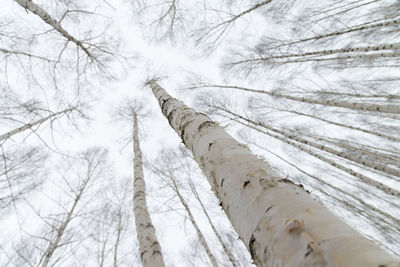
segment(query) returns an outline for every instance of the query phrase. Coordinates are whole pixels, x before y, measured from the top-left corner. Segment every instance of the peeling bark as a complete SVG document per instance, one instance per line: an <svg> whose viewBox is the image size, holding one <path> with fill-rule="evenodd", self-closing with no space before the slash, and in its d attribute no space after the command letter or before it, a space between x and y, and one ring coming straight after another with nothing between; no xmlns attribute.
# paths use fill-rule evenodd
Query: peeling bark
<svg viewBox="0 0 400 267"><path fill-rule="evenodd" d="M400 262L387 253L353 229L342 222L309 196L302 188L292 183L287 182L276 174L267 163L263 162L250 152L248 148L240 144L207 116L187 107L184 103L172 98L152 79L149 83L166 117L174 110L170 124L193 153L195 160L200 163L202 169L233 225L250 252L255 263L259 266L360 266L373 267L382 266L391 267L400 266ZM247 186L243 188L244 181L248 181ZM223 186L220 186L223 179Z"/></svg>
<svg viewBox="0 0 400 267"><path fill-rule="evenodd" d="M134 194L133 198L134 206L134 212L136 228L139 244L139 248L141 260L144 267L163 267L164 263L163 256L161 252L161 249L156 237L155 230L150 217L147 206L145 192L145 184L142 163L142 155L139 144L139 140L137 118L136 114L134 114L134 130L133 134L134 164Z"/></svg>

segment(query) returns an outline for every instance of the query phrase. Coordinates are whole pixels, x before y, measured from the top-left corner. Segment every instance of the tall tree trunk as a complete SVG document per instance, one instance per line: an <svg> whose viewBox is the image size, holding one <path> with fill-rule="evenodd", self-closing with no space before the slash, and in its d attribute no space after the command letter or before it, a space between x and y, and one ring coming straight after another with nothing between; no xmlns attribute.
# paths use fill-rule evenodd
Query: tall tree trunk
<svg viewBox="0 0 400 267"><path fill-rule="evenodd" d="M304 189L277 175L268 164L259 159L249 151L249 149L235 140L207 116L197 112L169 95L153 79L149 83L164 115L186 145L191 151L208 179L222 206L241 238L248 248L255 263L260 266L371 266L400 266L400 262L334 216L318 203L312 199Z"/></svg>
<svg viewBox="0 0 400 267"><path fill-rule="evenodd" d="M31 128L44 122L59 115L68 113L76 109L76 107L71 107L73 108L69 108L62 111L53 113L45 117L30 123L24 125L18 128L4 134L0 135L0 141L7 139L14 135Z"/></svg>
<svg viewBox="0 0 400 267"><path fill-rule="evenodd" d="M337 100L317 99L308 98L304 97L293 96L275 91L271 92L257 89L248 88L236 86L228 86L218 85L210 84L212 85L201 86L204 87L210 87L223 88L237 90L245 91L255 93L270 95L270 96L282 98L304 103L323 105L323 106L338 107L356 110L387 113L400 114L400 106L396 105L382 105L367 103L349 102Z"/></svg>
<svg viewBox="0 0 400 267"><path fill-rule="evenodd" d="M137 117L136 113L134 113L133 147L134 151L134 194L133 198L136 229L139 243L140 256L144 267L164 267L164 262L159 243L157 240L154 227L151 221L147 206L145 192L145 184L142 163L142 154L140 148L139 141Z"/></svg>
<svg viewBox="0 0 400 267"><path fill-rule="evenodd" d="M19 5L40 17L43 21L49 25L55 30L58 32L69 41L73 42L76 45L86 53L89 58L93 59L95 58L83 44L83 42L77 39L66 31L56 19L55 19L42 8L31 0L15 0Z"/></svg>
<svg viewBox="0 0 400 267"><path fill-rule="evenodd" d="M210 261L214 267L217 267L218 265L215 257L211 251L206 240L194 218L189 207L187 203L180 193L180 192L177 185L172 173L169 173L169 177L171 180L173 185L173 189L177 195L181 203L184 207L188 214L190 220L192 224L195 229L198 236L202 245L203 246Z"/></svg>

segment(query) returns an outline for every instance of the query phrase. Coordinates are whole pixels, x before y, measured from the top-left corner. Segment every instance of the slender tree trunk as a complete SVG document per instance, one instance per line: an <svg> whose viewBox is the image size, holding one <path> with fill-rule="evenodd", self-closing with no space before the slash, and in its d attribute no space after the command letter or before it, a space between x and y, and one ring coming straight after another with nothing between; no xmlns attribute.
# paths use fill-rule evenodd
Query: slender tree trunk
<svg viewBox="0 0 400 267"><path fill-rule="evenodd" d="M122 229L122 213L121 206L118 213L118 218L117 233L117 237L114 246L113 262L113 266L116 267L118 266L118 250L120 242Z"/></svg>
<svg viewBox="0 0 400 267"><path fill-rule="evenodd" d="M353 47L327 50L313 51L301 53L289 54L274 55L250 59L248 60L253 61L268 61L272 59L284 59L293 57L297 57L304 58L305 61L308 56L325 56L337 54L351 53L360 52L373 52L385 50L392 50L396 51L396 50L400 49L400 43L394 43L390 44L385 44L373 46L363 47ZM242 63L247 62L244 60Z"/></svg>
<svg viewBox="0 0 400 267"><path fill-rule="evenodd" d="M43 21L49 25L55 30L58 32L69 41L73 42L76 45L86 53L89 57L90 58L94 59L94 58L87 48L84 46L82 41L80 41L66 31L56 19L55 19L42 8L31 0L13 0L16 2L21 6L26 9L40 17Z"/></svg>
<svg viewBox="0 0 400 267"><path fill-rule="evenodd" d="M59 115L68 113L76 109L76 107L72 107L74 108L69 108L59 112L53 113L45 117L38 120L24 125L18 128L4 134L0 135L0 141L7 139L14 135L31 128L44 122Z"/></svg>
<svg viewBox="0 0 400 267"><path fill-rule="evenodd" d="M99 262L99 267L103 267L104 266L105 256L105 251L108 239L107 241L107 237L103 242L102 244L101 251L99 257L100 257Z"/></svg>
<svg viewBox="0 0 400 267"><path fill-rule="evenodd" d="M383 27L393 26L397 24L400 24L400 19L393 19L395 20L386 21L378 23L372 24L368 24L356 26L349 29L337 31L331 33L319 35L294 41L275 46L275 47L272 48L281 48L285 46L289 46L295 44L314 40L318 40L324 38L341 35L353 32L367 30Z"/></svg>
<svg viewBox="0 0 400 267"><path fill-rule="evenodd" d="M327 163L336 168L348 173L353 176L358 178L365 183L371 186L373 186L381 190L386 193L397 197L400 196L400 191L396 190L361 173L357 172L352 169L347 167L344 165L340 164L336 161L328 158L318 153L311 149L304 146L285 137L258 129L256 126L262 127L262 125L247 119L248 120L244 120L250 124L244 123L237 118L229 118L245 126L253 129L262 133L270 136L283 142L293 146L304 152L305 152Z"/></svg>
<svg viewBox="0 0 400 267"><path fill-rule="evenodd" d="M45 57L40 56L27 53L22 51L10 50L2 48L0 48L0 52L1 52L7 55L22 55L30 58L34 58L49 62L53 62L55 63L56 61L49 59Z"/></svg>
<svg viewBox="0 0 400 267"><path fill-rule="evenodd" d="M354 126L336 122L334 121L329 120L316 116L313 115L300 112L291 110L277 108L273 108L282 111L296 114L301 116L305 116L318 120L331 124L345 128L367 133L370 134L383 138L385 138L389 140L400 142L400 138L395 137L393 136L378 132L366 129L361 128Z"/></svg>
<svg viewBox="0 0 400 267"><path fill-rule="evenodd" d="M372 161L360 150L358 153L354 154L339 151L324 144L321 144L308 139L305 139L290 132L272 127L262 122L254 121L240 115L229 110L220 108L220 109L229 114L258 126L260 126L266 129L284 136L297 142L302 143L320 150L327 152L331 154L348 160L379 171L396 176L396 177L400 177L400 170L387 165L386 163L382 163L378 161Z"/></svg>
<svg viewBox="0 0 400 267"><path fill-rule="evenodd" d="M271 92L262 90L248 88L236 86L227 86L217 85L211 84L213 85L202 86L204 87L208 87L225 88L229 89L245 91L255 93L264 94L276 97L287 99L294 101L305 103L316 104L333 107L338 107L350 109L366 111L387 113L400 114L400 106L394 105L380 105L367 103L347 102L338 100L316 99L301 97L293 96L285 94L280 93L276 91Z"/></svg>
<svg viewBox="0 0 400 267"><path fill-rule="evenodd" d="M260 266L363 266L367 267L388 266L400 266L400 262L334 216L318 203L312 199L304 189L277 175L268 164L251 154L249 149L235 140L207 116L199 113L167 94L153 79L148 82L160 105L161 110L187 147L192 151L195 158L204 172L230 220L249 250L254 262Z"/></svg>
<svg viewBox="0 0 400 267"><path fill-rule="evenodd" d="M211 263L214 267L217 267L218 265L215 257L211 251L205 238L197 224L195 220L187 203L181 195L175 180L172 174L170 173L169 172L169 177L171 180L173 184L173 188L179 199L181 203L184 207L188 214L190 220L192 224L195 229L198 236L202 245L205 250L208 257Z"/></svg>
<svg viewBox="0 0 400 267"><path fill-rule="evenodd" d="M260 146L256 143L251 143L261 149L265 150L278 158L299 171L300 172L308 176L324 186L324 188L329 187L338 192L346 196L354 199L360 203L363 206L362 209L368 212L372 211L376 213L380 214L379 220L384 221L388 224L393 226L395 228L400 230L400 219L395 218L389 213L375 207L367 203L356 195L351 193L347 190L341 188L337 186L331 184L318 177L307 172L299 168L299 167L268 149ZM335 198L339 201L339 198L330 195L331 198ZM328 193L319 189L318 190L325 194ZM386 221L387 218L391 220L391 222ZM350 205L355 207L355 205L350 203ZM340 202L345 203L341 199ZM308 185L312 186L311 184Z"/></svg>
<svg viewBox="0 0 400 267"><path fill-rule="evenodd" d="M154 227L151 221L147 206L145 192L145 184L142 163L142 154L140 148L139 141L137 117L135 112L134 117L133 148L134 150L134 194L133 199L136 228L139 244L140 256L144 267L164 267L164 262L159 243L157 240Z"/></svg>
<svg viewBox="0 0 400 267"><path fill-rule="evenodd" d="M201 200L199 195L192 182L190 178L189 179L189 184L192 192L200 204L203 211L213 231L217 237L217 238L222 246L224 251L228 257L231 263L234 267L236 267L238 266L237 262L235 258L232 254L230 250L222 239L221 235L219 234L206 209Z"/></svg>
<svg viewBox="0 0 400 267"><path fill-rule="evenodd" d="M77 205L78 204L85 189L89 181L92 176L91 174L88 174L79 191L75 198L72 206L67 215L65 219L61 224L57 231L56 239L54 241L50 241L50 243L46 251L46 252L43 263L41 266L43 267L47 267L53 254L60 244L61 239L68 225L72 219Z"/></svg>

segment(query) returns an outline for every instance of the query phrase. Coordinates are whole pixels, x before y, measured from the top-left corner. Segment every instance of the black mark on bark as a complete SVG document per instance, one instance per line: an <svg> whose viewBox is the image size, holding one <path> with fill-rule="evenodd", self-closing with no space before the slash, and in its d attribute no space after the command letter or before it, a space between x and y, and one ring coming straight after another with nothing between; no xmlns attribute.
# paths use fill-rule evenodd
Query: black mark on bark
<svg viewBox="0 0 400 267"><path fill-rule="evenodd" d="M255 251L254 244L256 240L255 239L254 235L252 235L249 242L249 248L251 256L253 259L254 261L255 257Z"/></svg>

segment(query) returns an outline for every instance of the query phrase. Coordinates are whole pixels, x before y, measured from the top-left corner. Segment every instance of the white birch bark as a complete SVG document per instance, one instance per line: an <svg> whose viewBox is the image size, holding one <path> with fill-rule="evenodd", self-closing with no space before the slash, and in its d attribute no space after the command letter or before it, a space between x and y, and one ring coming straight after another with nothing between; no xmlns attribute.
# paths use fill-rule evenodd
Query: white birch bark
<svg viewBox="0 0 400 267"><path fill-rule="evenodd" d="M76 45L86 53L89 57L90 58L94 58L87 48L83 45L83 42L77 39L66 31L61 25L60 22L55 19L42 8L31 0L13 0L16 2L21 6L26 9L40 17L43 21L49 25L58 32L69 41L73 42Z"/></svg>
<svg viewBox="0 0 400 267"><path fill-rule="evenodd" d="M310 98L293 96L285 94L280 93L276 91L271 92L262 90L255 89L236 86L227 86L217 85L211 84L213 85L207 85L202 87L208 87L225 88L229 89L245 91L255 93L259 93L282 98L304 103L316 104L321 105L333 107L338 107L366 111L387 113L400 114L400 106L394 105L382 105L366 103L348 102L336 100L318 99L314 99Z"/></svg>
<svg viewBox="0 0 400 267"><path fill-rule="evenodd" d="M181 203L184 207L187 213L188 213L189 219L195 229L201 243L212 265L212 266L217 267L218 265L215 257L211 251L206 240L199 227L195 220L189 207L187 203L180 193L180 192L172 173L169 173L169 177L171 180L173 185L173 189L177 195Z"/></svg>
<svg viewBox="0 0 400 267"><path fill-rule="evenodd" d="M139 243L139 249L142 263L144 267L164 267L164 262L159 243L156 237L155 230L148 211L145 192L145 184L142 163L142 155L139 143L137 116L134 113L134 127L133 138L134 160L134 194L133 198L134 208L134 212L137 235Z"/></svg>
<svg viewBox="0 0 400 267"><path fill-rule="evenodd" d="M49 59L48 58L36 55L27 53L22 51L10 50L2 48L0 48L0 52L1 52L7 55L22 55L30 58L34 58L49 62L53 62L55 63L56 61Z"/></svg>
<svg viewBox="0 0 400 267"><path fill-rule="evenodd" d="M391 44L386 44L364 47L353 47L337 49L314 51L307 52L294 54L285 54L273 56L262 57L258 58L250 59L252 61L267 61L273 59L281 59L293 57L303 57L306 61L306 57L315 55L324 56L346 53L363 52L373 52L385 50L393 50L395 51L400 49L400 43L393 43Z"/></svg>
<svg viewBox="0 0 400 267"><path fill-rule="evenodd" d="M249 250L255 263L259 266L358 266L372 267L383 266L389 267L400 266L400 262L337 218L315 201L300 187L279 176L264 162L251 153L248 148L239 143L207 116L195 111L166 93L155 81L151 79L150 85L163 113L185 144L191 151L208 179L222 206L243 241Z"/></svg>
<svg viewBox="0 0 400 267"><path fill-rule="evenodd" d="M316 62L320 62L336 60L338 61L351 60L361 60L359 61L374 60L388 58L396 58L400 56L400 50L393 50L393 52L384 52L386 50L377 50L383 52L369 54L354 54L341 56L341 55L338 56L333 53L332 54L326 53L328 54L318 54L318 53L313 56L306 57L307 55L302 59L300 54L296 55L282 56L259 58L254 58L246 59L229 63L228 65L233 65L231 66L249 63L254 64L289 64L293 63ZM273 61L273 59L286 59L282 61ZM301 57L299 58L290 59L290 57ZM322 57L325 56L331 56L332 57ZM317 52L323 52L322 50Z"/></svg>
<svg viewBox="0 0 400 267"><path fill-rule="evenodd" d="M44 122L51 118L53 118L59 115L67 113L72 111L76 109L76 107L72 107L59 112L53 113L45 117L30 123L24 125L18 128L4 134L0 135L0 141L7 139L14 135L31 128Z"/></svg>
<svg viewBox="0 0 400 267"><path fill-rule="evenodd" d="M270 136L295 147L302 151L307 153L327 163L336 168L348 173L349 174L360 179L362 181L367 184L375 187L385 192L386 193L397 197L400 196L400 191L375 180L361 173L354 171L354 170L343 165L334 160L328 158L318 153L313 150L282 136L265 131L263 131L255 126L249 125L251 124L263 127L261 126L263 125L255 124L248 120L245 120L250 124L246 124L236 118L229 118L245 126L253 129L262 133Z"/></svg>

